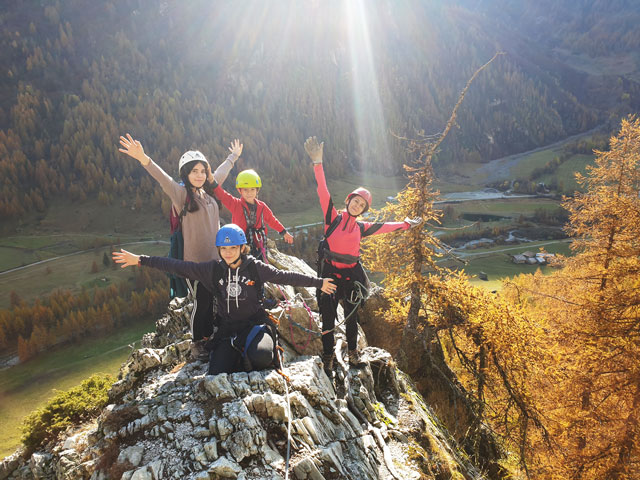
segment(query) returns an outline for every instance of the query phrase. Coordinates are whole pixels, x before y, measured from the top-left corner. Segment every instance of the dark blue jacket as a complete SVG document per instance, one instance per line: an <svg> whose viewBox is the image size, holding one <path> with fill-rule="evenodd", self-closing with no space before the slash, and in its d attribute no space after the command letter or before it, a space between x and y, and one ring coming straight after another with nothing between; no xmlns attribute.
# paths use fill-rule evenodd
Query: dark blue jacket
<svg viewBox="0 0 640 480"><path fill-rule="evenodd" d="M316 277L294 272L280 270L250 256L242 256L242 264L236 269L232 269L222 260L215 260L200 263L184 261L165 257L154 257L140 256L141 265L155 268L182 277L200 281L204 286L215 294L219 303L218 314L220 322L219 326L223 335L231 335L243 331L263 308L260 300L262 296L261 287L265 282L269 282L293 286L322 287L322 279ZM252 278L252 271L257 273L260 279ZM255 263L255 268L248 268L251 263Z"/></svg>

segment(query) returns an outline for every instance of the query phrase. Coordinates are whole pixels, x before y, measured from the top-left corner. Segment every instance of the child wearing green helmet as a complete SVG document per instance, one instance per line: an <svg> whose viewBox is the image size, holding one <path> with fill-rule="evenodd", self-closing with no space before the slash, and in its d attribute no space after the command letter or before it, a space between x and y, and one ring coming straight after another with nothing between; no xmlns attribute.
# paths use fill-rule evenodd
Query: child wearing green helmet
<svg viewBox="0 0 640 480"><path fill-rule="evenodd" d="M251 254L257 258L266 262L266 240L269 226L280 234L288 244L293 243L293 237L276 217L268 206L257 198L262 183L260 177L252 168L239 173L236 179L236 187L241 196L240 198L234 197L223 189L219 182L215 183L213 191L216 196L232 214L232 222L242 228L246 235L251 249Z"/></svg>
<svg viewBox="0 0 640 480"><path fill-rule="evenodd" d="M235 224L228 224L218 230L215 243L221 259L199 263L182 261L170 258L140 256L123 250L113 253L114 262L126 267L139 265L152 267L184 277L197 279L214 292L220 307L217 316L218 329L210 343L209 374L228 373L263 369L273 365L279 368L277 356L274 352L277 344L277 330L269 319L262 303L262 285L267 281L281 284L297 286L313 286L328 294L333 293L336 288L331 278L325 279L294 272L282 271L249 255L246 237L243 230Z"/></svg>

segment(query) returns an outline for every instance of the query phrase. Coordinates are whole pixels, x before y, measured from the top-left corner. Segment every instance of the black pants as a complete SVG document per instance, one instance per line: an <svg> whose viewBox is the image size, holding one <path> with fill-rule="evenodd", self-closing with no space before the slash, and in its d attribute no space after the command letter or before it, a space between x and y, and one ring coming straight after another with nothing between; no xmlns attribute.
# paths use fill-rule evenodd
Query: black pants
<svg viewBox="0 0 640 480"><path fill-rule="evenodd" d="M243 355L243 350L248 336L254 325L265 323L258 320L250 326L235 334L221 333L215 337L209 359L209 367L208 374L213 375L221 373L232 373L241 371L262 370L274 364L275 346L276 340L274 334L262 331L256 335L246 349L246 359Z"/></svg>
<svg viewBox="0 0 640 480"><path fill-rule="evenodd" d="M318 305L322 320L322 331L330 330L332 331L322 336L323 352L328 355L333 352L335 342L333 329L337 315L337 308L340 301L342 302L346 324L346 334L348 347L351 351L357 348L358 321L357 310L359 306L357 300L358 288L354 282L358 281L368 289L368 280L363 268L360 263L351 268L343 269L336 268L326 261L318 275L324 278L332 277L337 285L337 291L331 295L325 294L318 289Z"/></svg>
<svg viewBox="0 0 640 480"><path fill-rule="evenodd" d="M187 280L187 283L192 293L194 305L191 315L190 326L193 342L212 336L214 323L214 295L198 281Z"/></svg>

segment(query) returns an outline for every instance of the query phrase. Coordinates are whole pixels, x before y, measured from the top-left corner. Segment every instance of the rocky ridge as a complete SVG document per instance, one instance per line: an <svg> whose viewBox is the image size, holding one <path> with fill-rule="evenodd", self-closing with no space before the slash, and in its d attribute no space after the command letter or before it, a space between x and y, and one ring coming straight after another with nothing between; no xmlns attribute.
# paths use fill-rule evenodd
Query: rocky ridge
<svg viewBox="0 0 640 480"><path fill-rule="evenodd" d="M317 313L309 315L307 307L315 311L314 289L281 287L290 302L271 311L278 318L285 348L284 376L273 370L208 376L207 364L189 359L188 315L191 305L184 300L173 300L166 315L157 321L156 332L144 336L141 349L133 351L109 393L110 403L93 423L77 426L64 437L29 455L20 450L0 463L0 479L112 479L139 480L184 479L361 479L484 478L456 445L386 351L363 344L363 367L350 369L340 357L334 382L325 375L318 354L321 348ZM271 249L273 262L278 268L314 273L304 262ZM343 330L338 329L337 351L343 356ZM267 296L281 297L281 290L268 284Z"/></svg>

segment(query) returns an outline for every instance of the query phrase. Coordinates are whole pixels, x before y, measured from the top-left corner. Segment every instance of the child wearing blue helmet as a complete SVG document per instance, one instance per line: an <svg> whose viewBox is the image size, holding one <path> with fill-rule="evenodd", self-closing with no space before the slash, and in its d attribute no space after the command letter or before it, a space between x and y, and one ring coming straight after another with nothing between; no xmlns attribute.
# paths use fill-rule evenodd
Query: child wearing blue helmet
<svg viewBox="0 0 640 480"><path fill-rule="evenodd" d="M113 253L114 262L126 267L139 265L151 267L183 277L196 279L216 294L220 307L217 317L218 328L211 346L209 374L228 373L244 370L256 370L265 368L275 363L274 350L277 341L275 328L271 323L262 304L262 285L267 282L296 286L313 286L328 294L335 292L336 287L330 278L323 279L298 273L280 270L249 255L249 249L244 231L234 223L221 227L216 236L216 246L221 259L198 263L178 260L172 258L140 256L124 250Z"/></svg>
<svg viewBox="0 0 640 480"><path fill-rule="evenodd" d="M214 240L220 226L218 205L213 196L211 189L214 182L223 183L242 152L243 146L238 139L234 140L229 148L230 153L226 160L213 172L207 159L200 151L186 151L178 161L178 169L182 184L178 183L147 155L140 141L133 138L129 133L120 137L120 146L119 151L137 160L158 183L171 200L173 209L177 212L184 243L183 259L194 262L203 262L219 259L218 252L210 247ZM207 353L204 349L205 339L212 334L214 313L213 293L193 278L187 277L186 282L194 300L194 307L191 314L190 325L193 340L192 355L197 358L204 353L205 357Z"/></svg>

